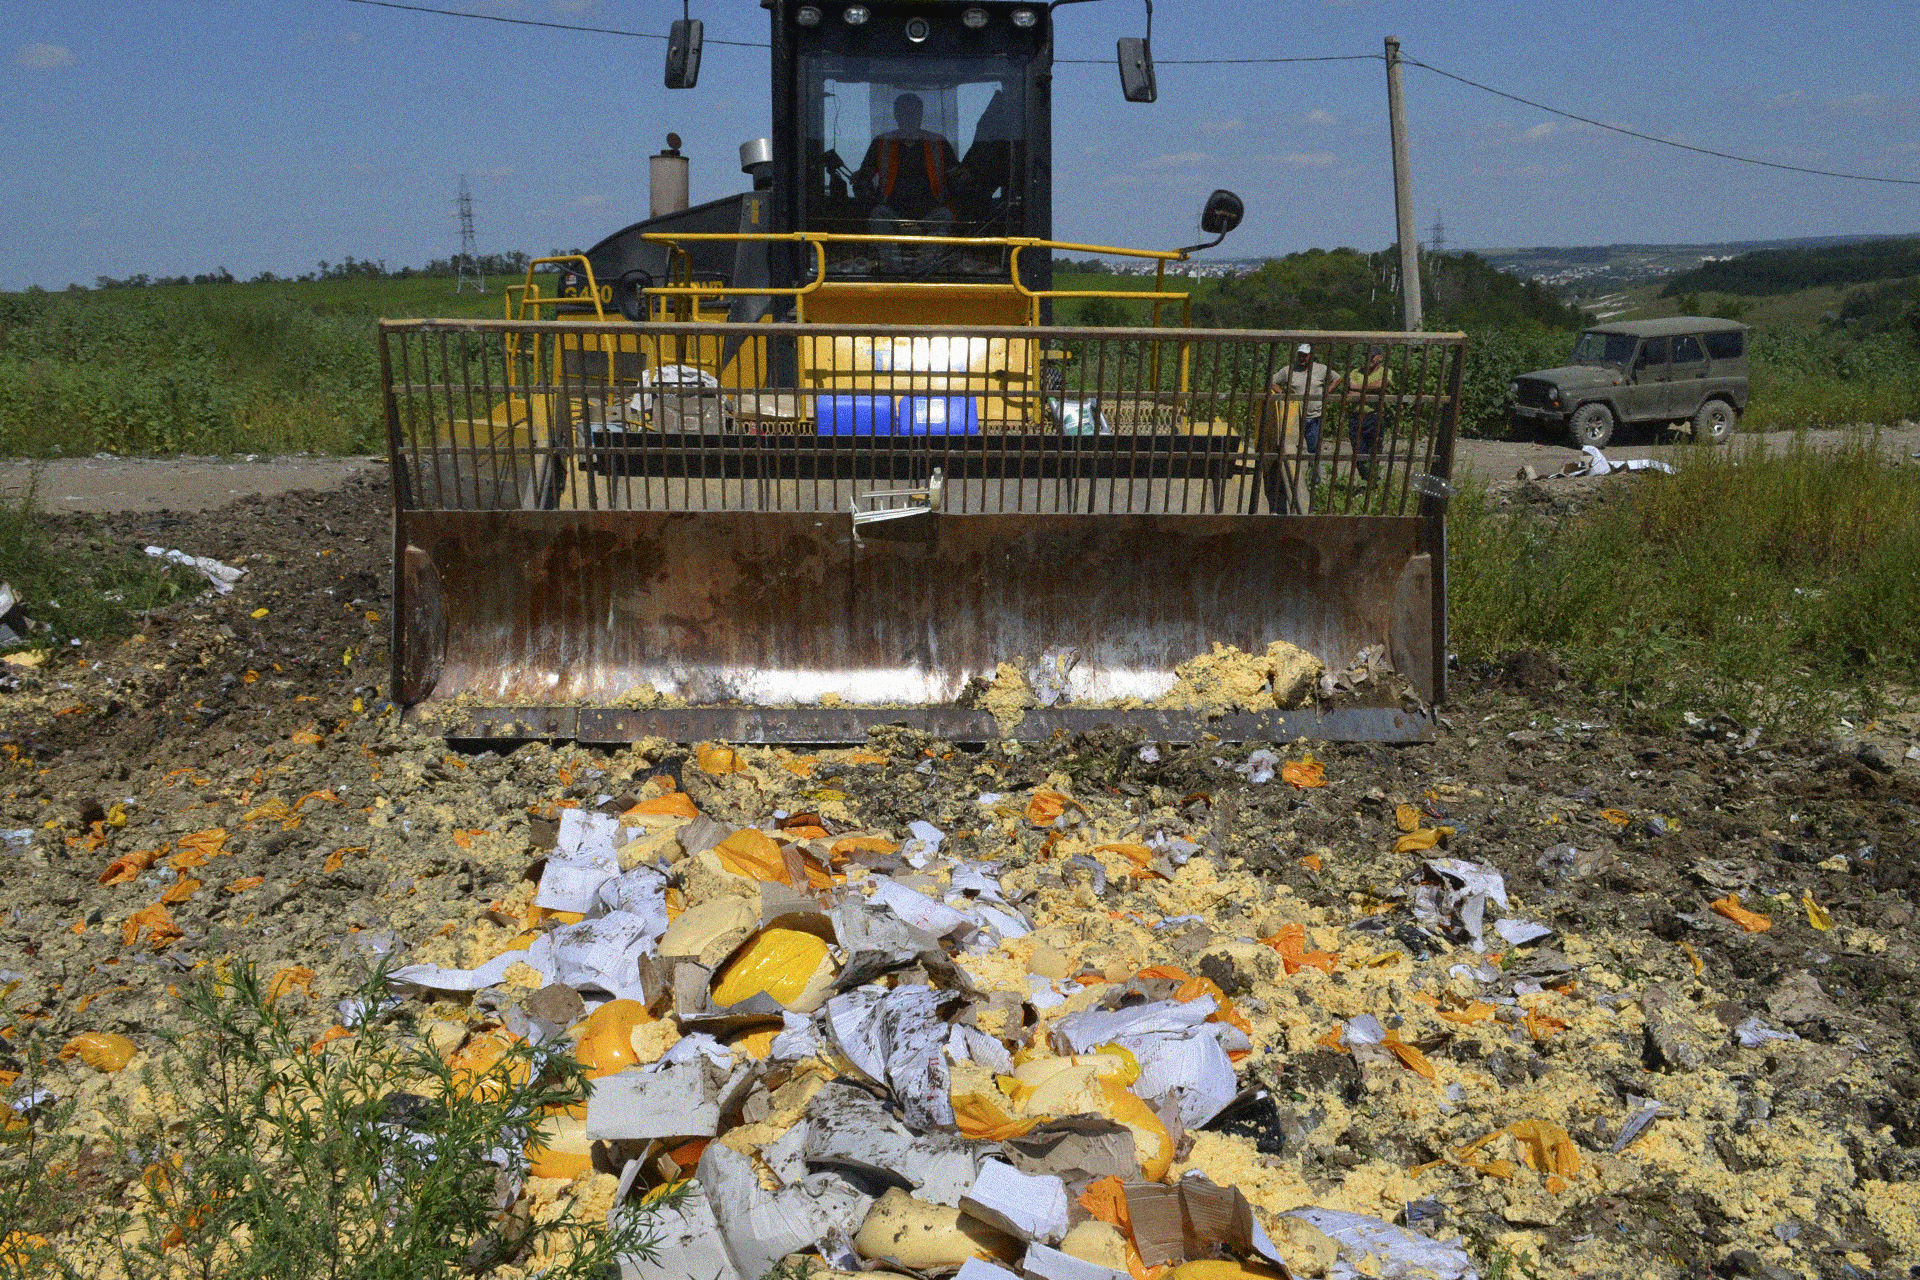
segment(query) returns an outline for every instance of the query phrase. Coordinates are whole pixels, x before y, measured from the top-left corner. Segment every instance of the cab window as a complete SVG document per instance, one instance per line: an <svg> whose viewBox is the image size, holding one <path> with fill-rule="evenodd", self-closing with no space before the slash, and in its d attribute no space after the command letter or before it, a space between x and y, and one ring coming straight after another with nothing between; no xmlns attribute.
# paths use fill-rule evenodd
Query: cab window
<svg viewBox="0 0 1920 1280"><path fill-rule="evenodd" d="M860 235L966 237L1024 235L1025 69L1016 58L985 65L978 59L900 58L823 54L808 60L804 77L806 121L801 223L805 230ZM830 268L836 275L982 274L1004 270L1004 250L839 244L830 246Z"/></svg>
<svg viewBox="0 0 1920 1280"><path fill-rule="evenodd" d="M1645 339L1635 360L1635 369L1663 367L1668 363L1669 338L1664 337Z"/></svg>
<svg viewBox="0 0 1920 1280"><path fill-rule="evenodd" d="M1673 338L1671 357L1674 364L1700 363L1706 358L1699 339L1693 336L1687 335Z"/></svg>

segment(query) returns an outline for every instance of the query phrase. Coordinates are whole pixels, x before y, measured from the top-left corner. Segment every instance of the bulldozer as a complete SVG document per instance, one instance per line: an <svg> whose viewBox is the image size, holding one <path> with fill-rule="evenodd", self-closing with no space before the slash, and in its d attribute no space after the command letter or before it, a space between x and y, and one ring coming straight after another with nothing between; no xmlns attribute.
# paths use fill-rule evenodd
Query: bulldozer
<svg viewBox="0 0 1920 1280"><path fill-rule="evenodd" d="M693 204L678 137L650 162L649 214L580 253L536 260L507 294L505 319L383 321L379 335L394 496L393 700L451 738L859 743L879 724L908 724L948 741L1035 740L1112 725L1158 740L1417 739L1430 735L1446 683L1445 516L1465 343L1461 333L1325 333L1194 328L1186 262L1236 229L1243 202L1223 189L1204 202L1198 244L1144 249L1053 238L1052 83L1056 10L1021 0L761 0L770 22L771 134L740 147L743 192ZM1116 53L1125 101L1155 100L1149 5L1147 37L1121 39ZM702 24L682 19L669 39L667 86L697 90ZM1091 298L1128 309L1126 326L1056 324L1056 312ZM1056 288L1055 256L1110 256L1123 273L1076 281ZM1301 692L1259 674L1284 651L1323 673ZM1298 353L1333 370L1385 370L1309 385L1290 373ZM1237 660L1232 679L1194 681Z"/></svg>

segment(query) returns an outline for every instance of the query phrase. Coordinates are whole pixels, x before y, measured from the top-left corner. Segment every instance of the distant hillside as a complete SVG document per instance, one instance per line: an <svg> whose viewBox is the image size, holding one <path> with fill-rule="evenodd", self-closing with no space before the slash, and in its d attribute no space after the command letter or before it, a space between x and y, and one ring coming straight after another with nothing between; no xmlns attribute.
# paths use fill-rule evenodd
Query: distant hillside
<svg viewBox="0 0 1920 1280"><path fill-rule="evenodd" d="M1703 263L1672 278L1661 292L1668 297L1711 291L1753 297L1781 294L1816 287L1860 285L1920 275L1920 237L1826 246L1767 249Z"/></svg>
<svg viewBox="0 0 1920 1280"><path fill-rule="evenodd" d="M1894 240L1900 237L1855 235L1686 244L1617 244L1601 246L1549 246L1482 249L1479 254L1499 269L1546 284L1568 297L1587 299L1661 280L1714 261L1767 250L1842 247Z"/></svg>

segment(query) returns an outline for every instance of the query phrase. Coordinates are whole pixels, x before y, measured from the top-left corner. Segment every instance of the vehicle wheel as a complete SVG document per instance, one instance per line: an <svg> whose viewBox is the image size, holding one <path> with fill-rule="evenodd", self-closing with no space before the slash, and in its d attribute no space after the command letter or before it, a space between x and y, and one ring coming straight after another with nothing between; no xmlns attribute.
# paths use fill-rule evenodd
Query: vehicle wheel
<svg viewBox="0 0 1920 1280"><path fill-rule="evenodd" d="M1615 423L1612 413L1605 404L1593 403L1579 407L1570 421L1570 430L1576 447L1592 446L1603 447L1608 443L1614 433Z"/></svg>
<svg viewBox="0 0 1920 1280"><path fill-rule="evenodd" d="M1727 443L1733 432L1738 416L1730 404L1723 400L1707 400L1691 419L1694 442L1718 445Z"/></svg>

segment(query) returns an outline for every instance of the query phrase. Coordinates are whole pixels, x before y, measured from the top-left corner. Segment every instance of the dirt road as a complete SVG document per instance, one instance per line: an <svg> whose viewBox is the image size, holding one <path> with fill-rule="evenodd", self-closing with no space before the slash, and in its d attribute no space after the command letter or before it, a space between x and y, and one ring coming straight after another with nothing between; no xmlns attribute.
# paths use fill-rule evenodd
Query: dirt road
<svg viewBox="0 0 1920 1280"><path fill-rule="evenodd" d="M40 508L62 513L183 512L209 510L250 495L267 497L290 492L336 490L352 477L386 469L384 457L299 457L195 458L167 459L103 457L47 460L0 460L0 498L11 501L33 484ZM1509 481L1526 465L1543 477L1582 456L1579 451L1559 443L1462 439L1457 446L1457 469L1496 484ZM1880 428L1880 443L1889 456L1906 461L1920 456L1920 424ZM1689 450L1691 445L1636 442L1606 449L1609 459L1673 458ZM1790 447L1798 432L1742 434L1733 447L1778 450ZM1807 440L1816 447L1830 447L1855 435L1851 428L1805 432Z"/></svg>

